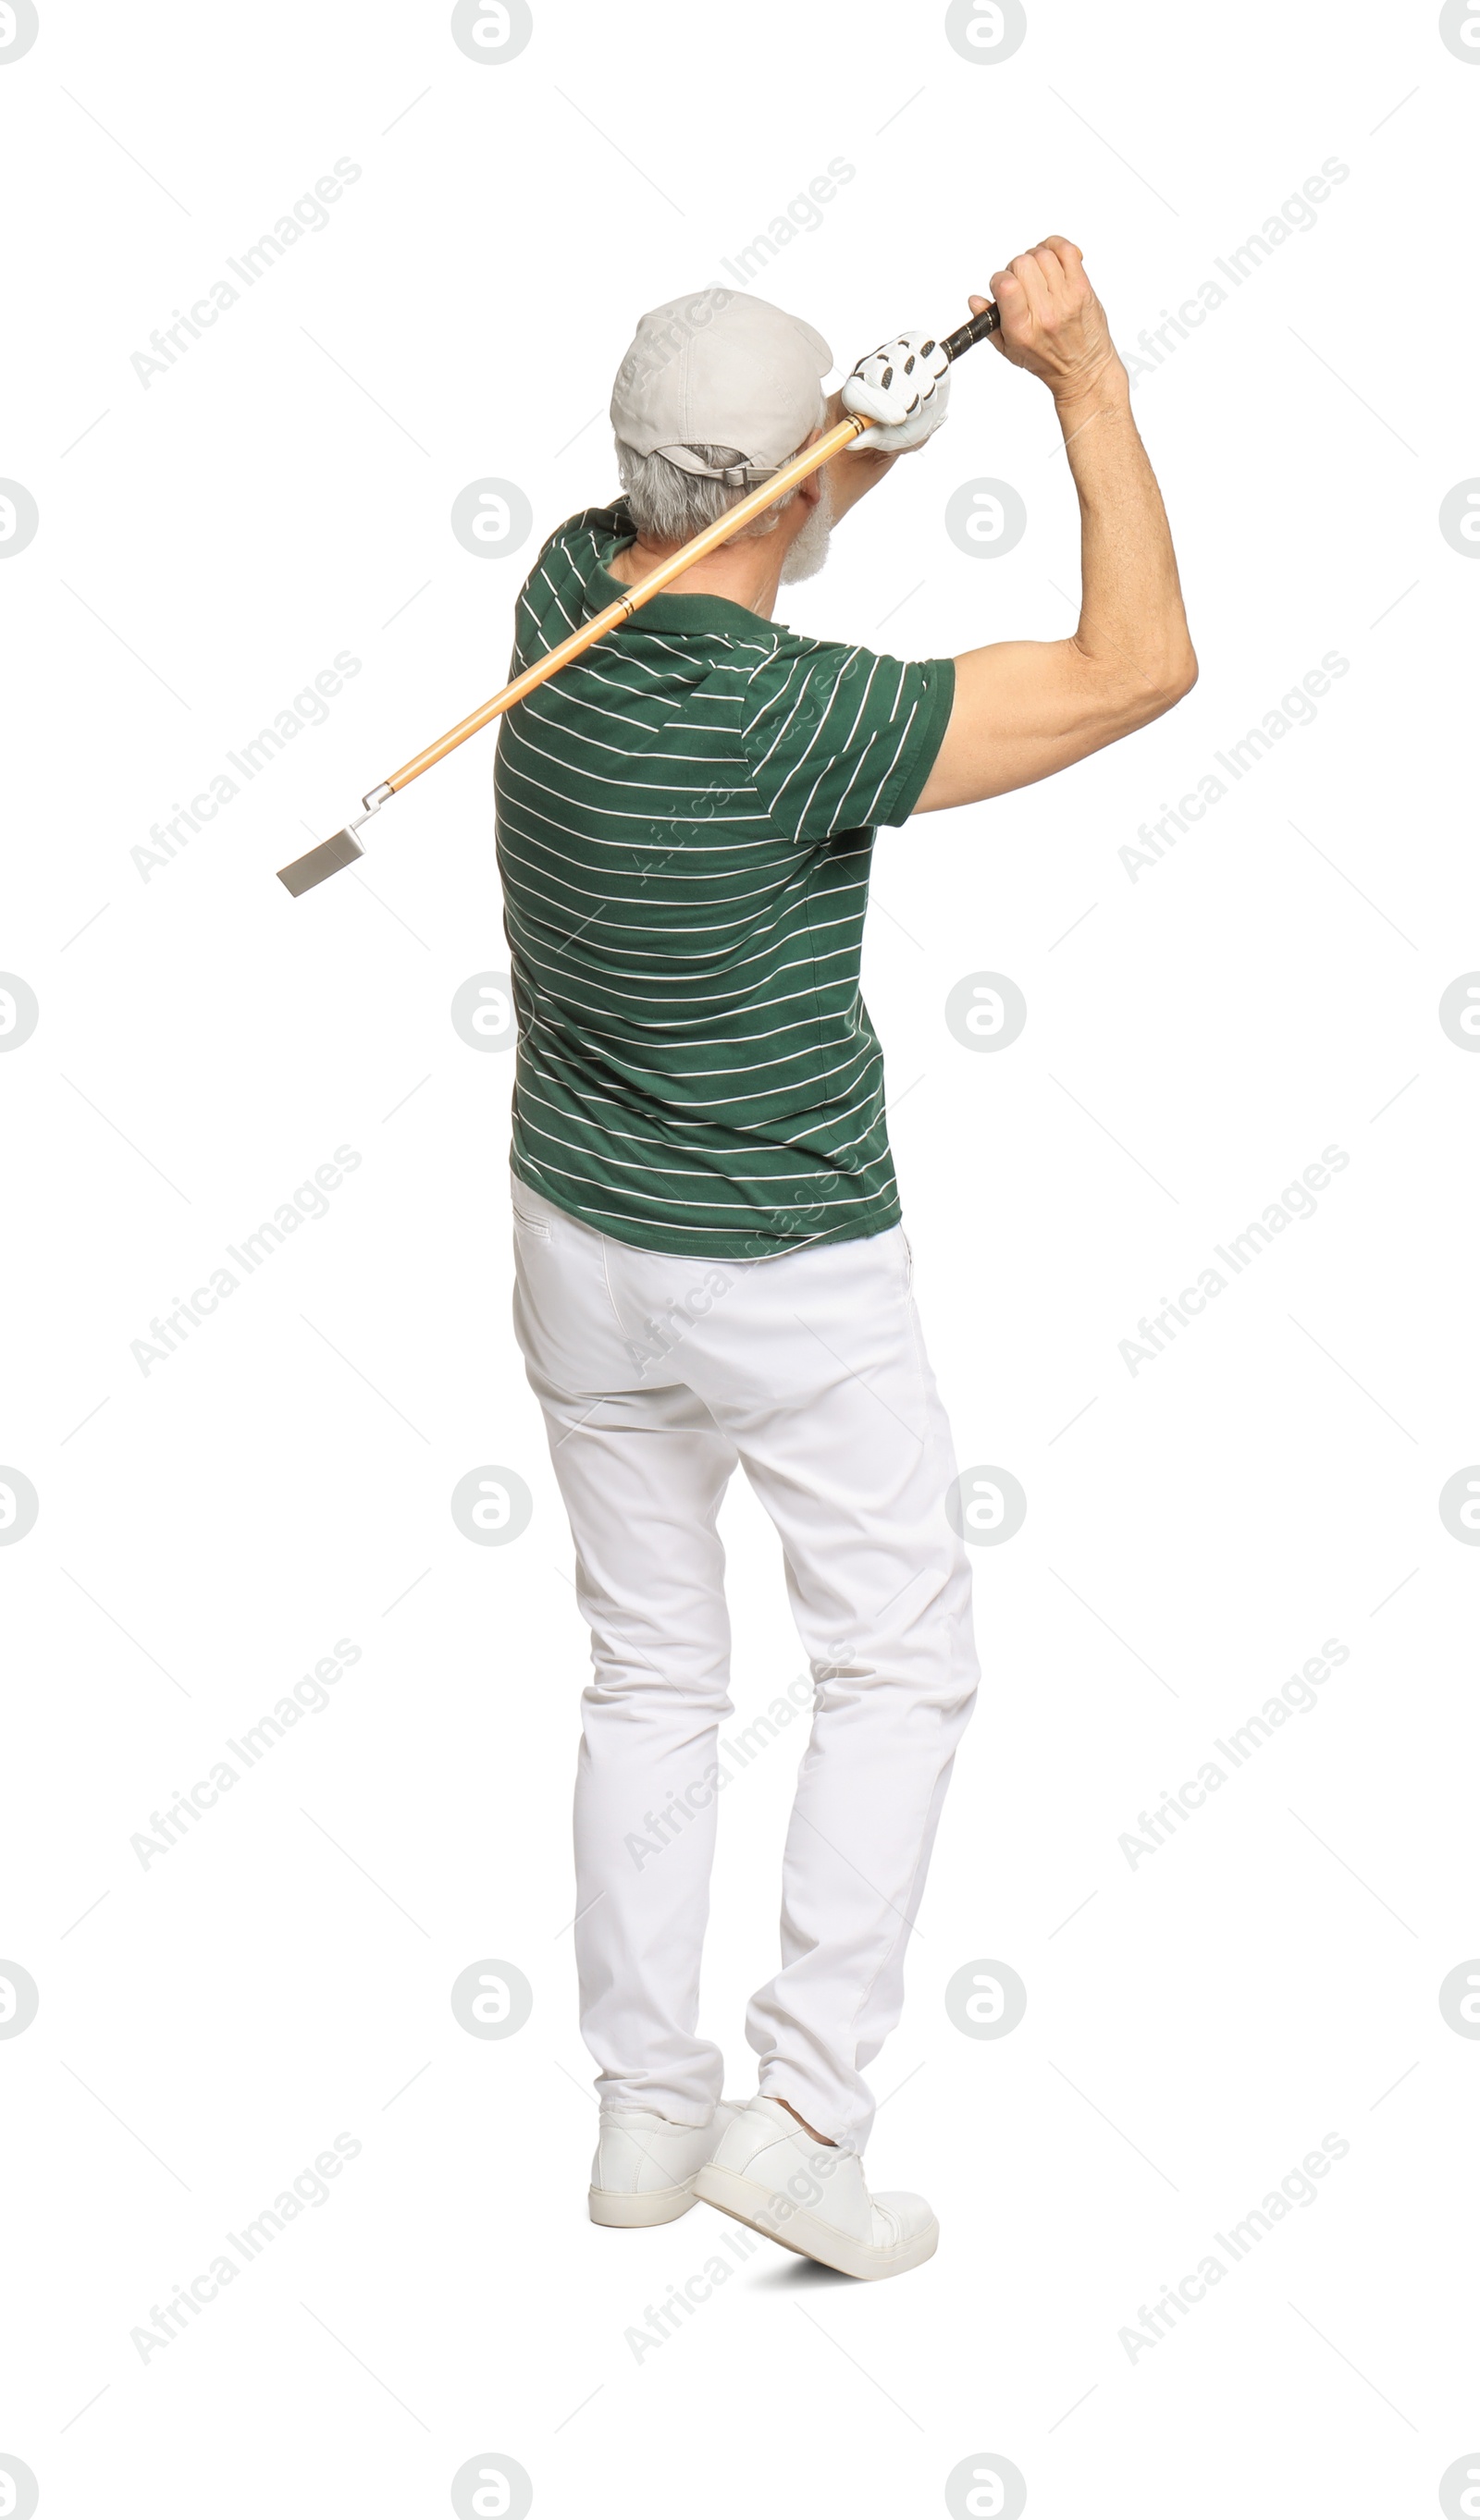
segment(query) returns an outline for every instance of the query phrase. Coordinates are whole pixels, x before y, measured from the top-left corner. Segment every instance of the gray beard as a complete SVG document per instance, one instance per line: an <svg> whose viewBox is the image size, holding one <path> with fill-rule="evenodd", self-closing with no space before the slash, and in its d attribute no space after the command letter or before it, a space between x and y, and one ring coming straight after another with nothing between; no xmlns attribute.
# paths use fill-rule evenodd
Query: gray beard
<svg viewBox="0 0 1480 2520"><path fill-rule="evenodd" d="M834 520L830 486L824 473L822 480L822 495L813 507L806 523L790 547L782 567L780 582L785 586L813 578L826 564Z"/></svg>

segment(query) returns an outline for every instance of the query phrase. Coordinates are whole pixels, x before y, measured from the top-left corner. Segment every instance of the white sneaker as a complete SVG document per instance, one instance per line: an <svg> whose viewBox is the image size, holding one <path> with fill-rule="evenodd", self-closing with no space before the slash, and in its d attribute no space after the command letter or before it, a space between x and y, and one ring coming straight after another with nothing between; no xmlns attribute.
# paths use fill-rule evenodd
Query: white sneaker
<svg viewBox="0 0 1480 2520"><path fill-rule="evenodd" d="M695 2176L741 2104L720 2100L710 2123L698 2128L682 2126L644 2109L603 2107L589 2196L590 2218L596 2224L616 2228L640 2228L671 2222L695 2204Z"/></svg>
<svg viewBox="0 0 1480 2520"><path fill-rule="evenodd" d="M905 2192L870 2197L859 2155L844 2148L818 2144L781 2103L760 2095L736 2114L694 2182L696 2196L790 2249L857 2278L878 2278L908 2271L934 2255L939 2226L925 2199Z"/></svg>

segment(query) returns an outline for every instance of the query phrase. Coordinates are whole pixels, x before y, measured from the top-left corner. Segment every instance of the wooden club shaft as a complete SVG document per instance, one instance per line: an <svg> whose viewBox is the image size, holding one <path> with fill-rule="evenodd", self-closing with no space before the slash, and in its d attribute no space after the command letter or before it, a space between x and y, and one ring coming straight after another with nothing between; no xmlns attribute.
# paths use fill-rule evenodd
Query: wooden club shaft
<svg viewBox="0 0 1480 2520"><path fill-rule="evenodd" d="M619 601L600 612L436 741L391 774L384 784L394 792L401 789L625 620L679 576L835 456L873 424L851 415L783 467L745 498L651 570Z"/></svg>

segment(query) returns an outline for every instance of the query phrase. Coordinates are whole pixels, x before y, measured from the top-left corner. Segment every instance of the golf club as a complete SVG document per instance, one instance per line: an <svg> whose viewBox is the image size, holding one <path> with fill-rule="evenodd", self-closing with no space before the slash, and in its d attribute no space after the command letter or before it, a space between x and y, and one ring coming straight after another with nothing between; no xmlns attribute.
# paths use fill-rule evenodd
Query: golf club
<svg viewBox="0 0 1480 2520"><path fill-rule="evenodd" d="M518 700L551 679L561 667L634 614L649 600L828 462L873 425L862 416L848 416L633 586L621 600L609 606L363 797L363 814L277 874L291 895L300 896L364 854L355 834L387 800ZM941 342L950 362L999 329L1001 318L995 303Z"/></svg>

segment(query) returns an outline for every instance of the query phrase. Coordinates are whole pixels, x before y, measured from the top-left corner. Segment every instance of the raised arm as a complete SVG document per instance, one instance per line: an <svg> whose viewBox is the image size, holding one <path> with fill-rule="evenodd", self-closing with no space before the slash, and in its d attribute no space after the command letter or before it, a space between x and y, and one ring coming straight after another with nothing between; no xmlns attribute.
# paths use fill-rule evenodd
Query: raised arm
<svg viewBox="0 0 1480 2520"><path fill-rule="evenodd" d="M997 347L1044 382L1053 394L1081 509L1082 595L1078 627L1072 637L1050 643L1007 642L973 650L957 657L956 697L947 731L916 812L983 800L1043 779L1154 720L1191 689L1198 671L1187 625L1170 531L1157 484L1131 411L1128 380L1076 247L1054 235L994 276L991 289L1003 318ZM988 301L971 297L973 313Z"/></svg>

